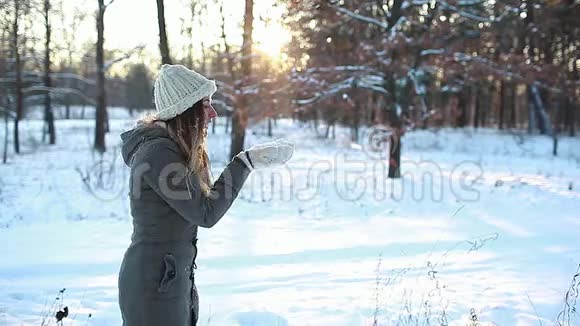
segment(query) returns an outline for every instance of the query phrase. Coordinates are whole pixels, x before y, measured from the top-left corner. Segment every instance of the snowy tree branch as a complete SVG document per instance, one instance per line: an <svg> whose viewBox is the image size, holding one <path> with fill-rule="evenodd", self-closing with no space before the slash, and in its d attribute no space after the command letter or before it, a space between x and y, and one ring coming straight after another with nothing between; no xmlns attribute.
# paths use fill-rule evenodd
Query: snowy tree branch
<svg viewBox="0 0 580 326"><path fill-rule="evenodd" d="M374 18L358 14L354 12L339 6L333 5L329 5L334 8L338 11L353 18L372 24L386 30L390 27L387 23L378 20Z"/></svg>
<svg viewBox="0 0 580 326"><path fill-rule="evenodd" d="M307 105L312 104L324 99L332 96L338 93L343 90L350 89L353 78L352 77L340 83L334 84L332 88L326 92L318 93L314 96L308 99L296 100L293 102L299 105Z"/></svg>
<svg viewBox="0 0 580 326"><path fill-rule="evenodd" d="M518 80L525 82L525 78L522 76L513 72L506 70L499 66L495 63L485 58L478 56L474 56L465 53L455 52L453 55L454 60L458 62L468 62L470 61L479 63L483 65L487 68L496 73L500 75ZM538 87L544 88L549 90L553 92L559 93L563 92L561 89L553 87L547 84L535 80L532 84Z"/></svg>
<svg viewBox="0 0 580 326"><path fill-rule="evenodd" d="M367 72L374 71L374 70L367 66L336 66L334 67L318 67L310 68L305 71L305 73L312 73L333 72L341 72L345 71L354 72L358 71Z"/></svg>
<svg viewBox="0 0 580 326"><path fill-rule="evenodd" d="M234 92L234 87L232 86L231 85L219 80L215 80L216 85L220 88L223 89L233 92Z"/></svg>
<svg viewBox="0 0 580 326"><path fill-rule="evenodd" d="M367 76L355 77L350 77L340 82L330 85L329 89L323 92L319 92L314 96L308 99L296 100L294 102L299 105L306 105L311 104L332 96L342 91L349 89L358 88L367 89L382 93L387 95L390 94L382 85L384 84L384 79L382 76L372 75L365 75Z"/></svg>
<svg viewBox="0 0 580 326"><path fill-rule="evenodd" d="M461 9L456 6L450 4L444 0L438 0L438 3L441 4L442 8L450 10L455 12L463 17L481 22L488 23L496 22L500 21L511 12L519 13L518 9L512 7L508 7L506 11L505 11L498 17L483 17L469 12Z"/></svg>
<svg viewBox="0 0 580 326"><path fill-rule="evenodd" d="M212 99L212 104L216 105L221 108L229 112L233 112L234 110L234 108L228 105L225 101L217 99Z"/></svg>
<svg viewBox="0 0 580 326"><path fill-rule="evenodd" d="M280 88L273 90L268 93L271 95L275 95L281 93L285 91L291 87L291 84L286 84L286 85Z"/></svg>
<svg viewBox="0 0 580 326"><path fill-rule="evenodd" d="M389 33L389 40L391 41L395 38L396 34L397 31L400 26L408 20L403 16L401 16L394 25L390 28Z"/></svg>
<svg viewBox="0 0 580 326"><path fill-rule="evenodd" d="M421 56L434 55L442 54L446 51L443 49L429 49L425 50L422 50L420 53Z"/></svg>

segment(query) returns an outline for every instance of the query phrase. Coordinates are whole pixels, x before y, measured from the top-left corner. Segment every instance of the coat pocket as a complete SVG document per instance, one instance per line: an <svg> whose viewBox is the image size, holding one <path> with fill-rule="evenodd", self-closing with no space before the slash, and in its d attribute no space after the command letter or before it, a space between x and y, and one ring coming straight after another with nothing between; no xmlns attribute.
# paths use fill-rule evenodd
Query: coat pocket
<svg viewBox="0 0 580 326"><path fill-rule="evenodd" d="M175 282L177 270L175 257L169 253L164 255L163 260L163 275L159 283L158 290L159 293L166 293L171 287L174 282Z"/></svg>

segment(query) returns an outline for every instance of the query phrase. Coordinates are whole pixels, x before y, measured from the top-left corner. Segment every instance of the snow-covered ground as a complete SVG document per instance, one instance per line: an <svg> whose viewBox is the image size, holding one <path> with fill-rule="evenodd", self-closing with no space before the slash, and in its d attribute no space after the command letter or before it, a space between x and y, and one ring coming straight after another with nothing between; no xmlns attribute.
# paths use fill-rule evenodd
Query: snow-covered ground
<svg viewBox="0 0 580 326"><path fill-rule="evenodd" d="M201 296L202 325L372 325L375 319L383 325L472 325L475 318L483 325L555 325L580 259L580 139L561 138L558 158L551 155L551 138L503 134L490 130L460 130L418 131L406 134L403 143L403 180L386 180L386 163L364 146L350 145L348 131L338 130L336 140L317 139L311 129L280 120L274 135L296 141L296 153L285 169L253 173L239 199L220 223L211 229L201 229L196 279ZM23 122L24 154L10 157L9 164L0 166L0 326L56 324L51 316L64 305L70 309L64 325L121 325L117 301L117 271L132 230L127 195L128 171L119 156L119 132L131 127L133 121L120 112L112 114L111 131L107 137L109 151L102 157L91 152L93 122L89 120L57 121L58 145L51 147L40 143L41 122L33 120ZM209 150L216 178L227 160L228 139L220 125L215 135L209 135ZM259 126L248 132L247 145L268 140ZM568 325L580 325L577 315Z"/></svg>

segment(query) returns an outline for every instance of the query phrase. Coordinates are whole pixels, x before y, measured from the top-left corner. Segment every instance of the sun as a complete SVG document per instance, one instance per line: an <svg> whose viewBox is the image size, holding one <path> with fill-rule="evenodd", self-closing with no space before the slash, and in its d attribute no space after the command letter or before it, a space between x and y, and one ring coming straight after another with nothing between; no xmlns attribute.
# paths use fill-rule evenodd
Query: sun
<svg viewBox="0 0 580 326"><path fill-rule="evenodd" d="M265 20L260 18L255 20L255 26L253 35L255 47L258 51L266 54L274 61L279 60L282 56L284 47L290 42L291 36L290 32L282 25L281 18L281 8L276 8L276 10L268 10L264 12L262 17L268 17L269 19Z"/></svg>
<svg viewBox="0 0 580 326"><path fill-rule="evenodd" d="M269 28L262 31L256 35L256 48L261 51L268 55L272 58L279 58L282 54L283 49L290 40L290 33L285 29L281 26L270 26Z"/></svg>

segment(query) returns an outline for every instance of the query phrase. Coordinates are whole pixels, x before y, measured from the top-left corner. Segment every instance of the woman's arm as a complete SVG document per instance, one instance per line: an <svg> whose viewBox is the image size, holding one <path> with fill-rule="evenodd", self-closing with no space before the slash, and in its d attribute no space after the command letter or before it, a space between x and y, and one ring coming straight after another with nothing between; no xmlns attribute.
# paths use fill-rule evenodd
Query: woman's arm
<svg viewBox="0 0 580 326"><path fill-rule="evenodd" d="M242 160L236 157L228 164L218 179L212 186L208 195L203 192L197 178L188 174L184 159L176 144L172 140L165 138L159 138L148 142L140 152L142 157L135 159L134 163L141 162L140 168L134 165L133 169L140 172L143 181L149 186L181 216L189 222L202 227L210 228L216 224L228 210L234 201L251 171Z"/></svg>

